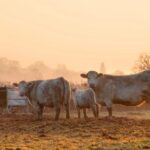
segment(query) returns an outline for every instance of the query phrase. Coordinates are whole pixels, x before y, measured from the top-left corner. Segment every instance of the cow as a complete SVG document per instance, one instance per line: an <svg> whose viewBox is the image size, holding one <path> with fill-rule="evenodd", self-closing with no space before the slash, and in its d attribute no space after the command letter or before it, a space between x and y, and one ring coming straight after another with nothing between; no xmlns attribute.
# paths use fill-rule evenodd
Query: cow
<svg viewBox="0 0 150 150"><path fill-rule="evenodd" d="M106 74L98 73L95 71L90 71L86 74L81 74L82 79L83 78L86 78L88 81L88 85L95 91L97 100L102 106L106 106L109 114L110 119L112 116L112 104L120 104L128 106L135 106L140 104L144 102L150 102L150 70L146 70L141 72L129 75L123 75L119 76L111 75Z"/></svg>
<svg viewBox="0 0 150 150"><path fill-rule="evenodd" d="M70 112L69 107L71 95L71 90L69 82L62 77L59 77L55 79L43 80L39 80L27 82L25 81L20 81L19 84L14 83L15 86L18 86L19 90L20 96L27 96L30 100L32 104L37 115L37 119L40 120L42 119L43 110L45 106L50 107L54 107L56 112L55 116L55 120L58 120L60 115L60 111L61 105L65 104L66 114L66 118L69 119L70 117Z"/></svg>
<svg viewBox="0 0 150 150"><path fill-rule="evenodd" d="M72 91L72 98L76 107L78 113L78 117L80 120L80 110L83 109L83 112L85 120L87 120L88 116L87 118L86 110L87 108L91 108L93 112L94 116L95 117L97 118L98 117L99 109L98 105L96 101L96 97L94 92L91 88L83 89L79 89L73 88Z"/></svg>

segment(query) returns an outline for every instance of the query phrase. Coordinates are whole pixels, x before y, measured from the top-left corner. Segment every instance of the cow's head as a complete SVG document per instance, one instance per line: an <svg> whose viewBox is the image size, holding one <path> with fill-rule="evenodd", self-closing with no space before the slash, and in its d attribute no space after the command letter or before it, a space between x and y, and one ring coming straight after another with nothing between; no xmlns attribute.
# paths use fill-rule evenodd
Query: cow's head
<svg viewBox="0 0 150 150"><path fill-rule="evenodd" d="M19 95L22 96L27 96L30 90L33 85L33 82L20 81L19 83L14 83L13 85L19 88Z"/></svg>
<svg viewBox="0 0 150 150"><path fill-rule="evenodd" d="M81 74L82 79L83 78L87 78L88 82L88 84L92 89L96 89L94 88L96 87L98 82L97 81L99 78L100 77L104 75L102 73L98 73L95 71L90 71L86 74Z"/></svg>

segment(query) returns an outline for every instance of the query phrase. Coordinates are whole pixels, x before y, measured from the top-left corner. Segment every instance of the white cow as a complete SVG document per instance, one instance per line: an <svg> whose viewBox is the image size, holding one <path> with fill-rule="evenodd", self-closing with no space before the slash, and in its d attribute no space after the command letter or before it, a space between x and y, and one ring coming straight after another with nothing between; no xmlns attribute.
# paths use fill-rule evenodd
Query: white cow
<svg viewBox="0 0 150 150"><path fill-rule="evenodd" d="M99 104L106 106L110 117L112 116L112 104L122 104L128 106L135 106L140 104L144 102L150 102L150 70L149 70L130 75L121 76L117 76L104 74L98 73L94 71L90 71L86 74L81 74L81 77L86 78L87 78L89 86L95 91L97 100Z"/></svg>
<svg viewBox="0 0 150 150"><path fill-rule="evenodd" d="M72 91L72 96L73 100L78 112L78 118L80 118L80 109L83 109L84 118L87 119L86 110L87 108L91 108L95 117L98 117L98 114L99 110L98 105L96 101L95 93L94 92L91 88L85 89L78 89L74 88Z"/></svg>
<svg viewBox="0 0 150 150"><path fill-rule="evenodd" d="M66 118L69 119L70 117L70 107L69 109L70 101L70 97L71 93L70 86L69 82L62 77L59 77L55 79L43 80L37 80L28 82L24 81L19 82L19 84L15 83L14 84L14 85L19 87L19 92L20 96L26 96L30 99L33 106L38 120L40 120L42 119L44 107L54 107L55 109L55 120L58 120L60 115L61 106L64 105L66 110Z"/></svg>

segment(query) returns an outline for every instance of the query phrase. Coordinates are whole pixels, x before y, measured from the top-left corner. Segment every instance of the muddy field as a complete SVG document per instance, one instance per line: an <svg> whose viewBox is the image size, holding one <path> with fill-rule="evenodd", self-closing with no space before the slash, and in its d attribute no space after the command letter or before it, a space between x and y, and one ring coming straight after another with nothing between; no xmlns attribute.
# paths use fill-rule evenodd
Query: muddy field
<svg viewBox="0 0 150 150"><path fill-rule="evenodd" d="M1 120L0 121L0 150L60 150L64 149L68 150L103 150L107 149L118 150L122 149L123 150L150 149L150 112L146 111L138 112L115 112L115 117L110 120L107 118L105 113L101 114L100 119L96 120L90 117L88 121L86 121L83 119L78 120L75 114L70 120L66 120L61 115L61 119L59 121L55 122L52 117L47 114L44 115L44 119L41 121L35 121L32 115L18 114L0 115Z"/></svg>

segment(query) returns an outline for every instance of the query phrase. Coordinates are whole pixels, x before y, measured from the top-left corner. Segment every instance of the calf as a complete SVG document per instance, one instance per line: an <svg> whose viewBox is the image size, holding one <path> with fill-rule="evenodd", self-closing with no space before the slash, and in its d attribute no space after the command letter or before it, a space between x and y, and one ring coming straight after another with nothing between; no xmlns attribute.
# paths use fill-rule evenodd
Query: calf
<svg viewBox="0 0 150 150"><path fill-rule="evenodd" d="M93 112L94 116L94 117L98 117L99 110L98 105L96 102L95 94L94 91L90 88L86 89L73 89L72 92L73 90L72 94L73 100L78 112L78 118L80 118L80 109L83 109L84 118L87 119L86 109L89 108L91 108Z"/></svg>

